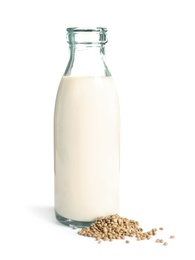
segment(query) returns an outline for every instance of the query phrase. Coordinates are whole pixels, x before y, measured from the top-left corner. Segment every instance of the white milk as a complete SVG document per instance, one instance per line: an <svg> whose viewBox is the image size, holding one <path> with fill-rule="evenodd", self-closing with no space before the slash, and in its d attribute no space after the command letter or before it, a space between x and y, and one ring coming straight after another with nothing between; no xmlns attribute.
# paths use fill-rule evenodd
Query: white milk
<svg viewBox="0 0 195 260"><path fill-rule="evenodd" d="M119 167L119 111L118 100L114 83L111 77L78 77L64 76L61 81L56 100L54 137L55 143L55 209L57 213L66 218L79 221L91 221L100 216L118 213L118 209Z"/></svg>

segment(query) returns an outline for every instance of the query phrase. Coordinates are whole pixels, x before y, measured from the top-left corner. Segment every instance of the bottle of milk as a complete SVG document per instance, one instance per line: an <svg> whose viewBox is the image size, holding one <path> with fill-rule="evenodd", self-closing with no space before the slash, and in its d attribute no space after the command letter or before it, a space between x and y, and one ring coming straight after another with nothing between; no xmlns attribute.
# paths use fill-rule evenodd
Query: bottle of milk
<svg viewBox="0 0 195 260"><path fill-rule="evenodd" d="M67 42L69 43L70 55L67 67L60 83L56 99L54 121L54 145L55 179L55 211L57 220L66 225L82 227L90 224L98 217L105 216L118 213L119 207L119 138L120 132L119 105L116 89L110 72L105 61L105 45L107 41L107 29L102 27L88 28L75 27L67 29Z"/></svg>

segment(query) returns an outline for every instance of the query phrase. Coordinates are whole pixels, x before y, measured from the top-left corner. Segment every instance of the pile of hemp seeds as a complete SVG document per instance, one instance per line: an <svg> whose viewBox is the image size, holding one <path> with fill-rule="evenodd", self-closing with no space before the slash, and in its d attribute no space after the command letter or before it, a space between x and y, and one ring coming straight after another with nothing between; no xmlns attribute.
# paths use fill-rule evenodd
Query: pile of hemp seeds
<svg viewBox="0 0 195 260"><path fill-rule="evenodd" d="M95 238L98 243L101 243L101 241L112 241L116 239L124 239L127 244L130 243L130 240L127 240L126 237L135 237L138 241L151 239L151 237L156 235L158 229L154 228L149 231L143 231L143 229L139 226L139 222L129 219L121 217L118 214L112 215L105 217L101 217L97 218L95 222L88 227L83 228L77 232L80 235ZM156 239L156 242L159 243L163 244L165 246L169 245L167 244L169 243L161 239ZM169 238L171 239L175 238L172 234ZM159 230L163 230L162 226L161 228L160 226ZM76 229L76 226L72 228Z"/></svg>

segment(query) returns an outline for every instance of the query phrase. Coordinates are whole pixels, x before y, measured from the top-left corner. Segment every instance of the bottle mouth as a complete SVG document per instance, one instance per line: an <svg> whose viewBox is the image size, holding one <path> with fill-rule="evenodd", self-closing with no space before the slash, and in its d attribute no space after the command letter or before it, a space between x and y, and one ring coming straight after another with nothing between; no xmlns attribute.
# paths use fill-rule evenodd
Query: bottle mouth
<svg viewBox="0 0 195 260"><path fill-rule="evenodd" d="M91 27L93 28L87 27L72 27L66 29L67 31L67 42L70 44L105 44L107 41L107 28L103 27Z"/></svg>

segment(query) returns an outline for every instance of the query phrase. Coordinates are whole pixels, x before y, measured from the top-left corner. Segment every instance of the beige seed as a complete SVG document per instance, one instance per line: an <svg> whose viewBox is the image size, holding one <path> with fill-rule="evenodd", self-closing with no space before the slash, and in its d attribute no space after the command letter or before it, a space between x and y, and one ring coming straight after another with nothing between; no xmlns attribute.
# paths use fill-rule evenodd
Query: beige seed
<svg viewBox="0 0 195 260"><path fill-rule="evenodd" d="M172 235L171 234L170 238L173 239L176 237Z"/></svg>
<svg viewBox="0 0 195 260"><path fill-rule="evenodd" d="M124 241L127 243L130 243L130 241L128 240Z"/></svg>
<svg viewBox="0 0 195 260"><path fill-rule="evenodd" d="M156 239L156 242L159 243L160 241L160 239Z"/></svg>
<svg viewBox="0 0 195 260"><path fill-rule="evenodd" d="M105 233L107 233L107 228L105 226L103 229L104 234Z"/></svg>
<svg viewBox="0 0 195 260"><path fill-rule="evenodd" d="M160 243L163 243L164 242L163 239L160 239Z"/></svg>
<svg viewBox="0 0 195 260"><path fill-rule="evenodd" d="M163 245L166 246L169 244L166 242L164 242Z"/></svg>
<svg viewBox="0 0 195 260"><path fill-rule="evenodd" d="M159 230L163 230L165 228L161 227L160 226Z"/></svg>

